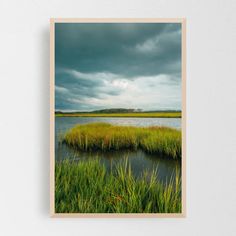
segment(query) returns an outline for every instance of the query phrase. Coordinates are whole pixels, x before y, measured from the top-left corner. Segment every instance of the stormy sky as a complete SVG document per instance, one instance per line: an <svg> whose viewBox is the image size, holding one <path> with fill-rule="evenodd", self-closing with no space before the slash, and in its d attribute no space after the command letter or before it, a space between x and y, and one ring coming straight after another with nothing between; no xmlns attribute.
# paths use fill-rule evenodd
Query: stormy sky
<svg viewBox="0 0 236 236"><path fill-rule="evenodd" d="M170 109L181 110L181 24L177 23L86 23L56 23L55 30L55 110L68 111L89 111L110 108L137 108L145 110L161 110Z"/></svg>

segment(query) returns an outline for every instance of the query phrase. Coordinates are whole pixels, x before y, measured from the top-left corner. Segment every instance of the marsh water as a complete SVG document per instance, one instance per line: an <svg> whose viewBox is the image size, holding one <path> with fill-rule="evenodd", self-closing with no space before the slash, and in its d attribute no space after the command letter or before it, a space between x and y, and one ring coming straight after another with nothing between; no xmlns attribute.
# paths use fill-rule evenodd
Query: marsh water
<svg viewBox="0 0 236 236"><path fill-rule="evenodd" d="M175 160L160 156L147 154L140 150L138 151L131 151L101 152L82 152L76 151L59 142L61 138L69 129L73 127L77 124L83 124L99 122L103 122L110 123L115 125L134 126L165 126L174 128L181 129L181 118L120 118L88 117L55 117L55 154L56 160L62 160L67 158L79 161L86 161L92 158L99 158L101 162L105 164L106 168L109 170L113 169L117 163L123 162L126 157L131 165L131 168L135 176L139 177L144 170L148 172L148 173L152 173L152 171L157 169L159 179L163 181L168 181L172 175L174 177L177 173L181 173L181 162Z"/></svg>

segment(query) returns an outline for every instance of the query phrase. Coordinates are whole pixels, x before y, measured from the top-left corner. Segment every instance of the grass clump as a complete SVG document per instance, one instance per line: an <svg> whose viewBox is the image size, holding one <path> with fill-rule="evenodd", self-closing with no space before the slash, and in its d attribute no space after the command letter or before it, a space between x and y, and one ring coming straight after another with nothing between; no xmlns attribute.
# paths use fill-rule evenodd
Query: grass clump
<svg viewBox="0 0 236 236"><path fill-rule="evenodd" d="M93 124L78 125L73 128L66 133L63 142L72 147L80 150L87 151L92 151L96 150L107 151L127 149L132 150L142 149L144 151L148 153L155 153L164 155L172 158L177 159L181 158L181 131L175 129L164 127L144 127L122 126L116 126L106 123L91 123Z"/></svg>
<svg viewBox="0 0 236 236"><path fill-rule="evenodd" d="M181 182L178 174L176 178L172 178L170 182L165 184L158 181L156 171L153 171L149 177L147 172L143 172L142 178L135 178L132 173L131 168L127 160L125 162L118 164L113 172L108 172L103 163L102 165L98 159L82 162L78 162L66 160L60 162L56 162L55 171L55 203L56 213L181 213Z"/></svg>

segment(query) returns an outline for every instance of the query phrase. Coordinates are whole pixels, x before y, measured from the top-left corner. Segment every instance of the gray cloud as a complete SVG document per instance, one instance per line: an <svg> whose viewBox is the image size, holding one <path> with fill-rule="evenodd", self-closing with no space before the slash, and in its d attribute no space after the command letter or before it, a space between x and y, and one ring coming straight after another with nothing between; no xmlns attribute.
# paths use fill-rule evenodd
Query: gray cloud
<svg viewBox="0 0 236 236"><path fill-rule="evenodd" d="M177 23L170 24L164 23L138 23L134 24L126 23L56 23L55 38L55 45L56 87L55 91L56 97L56 109L65 110L90 110L104 108L123 106L134 106L138 108L149 109L180 109L181 105L181 96L180 92L181 78L181 25ZM141 86L145 88L147 105L139 99L145 99L145 94L141 94L137 86ZM130 97L129 92L134 98Z"/></svg>

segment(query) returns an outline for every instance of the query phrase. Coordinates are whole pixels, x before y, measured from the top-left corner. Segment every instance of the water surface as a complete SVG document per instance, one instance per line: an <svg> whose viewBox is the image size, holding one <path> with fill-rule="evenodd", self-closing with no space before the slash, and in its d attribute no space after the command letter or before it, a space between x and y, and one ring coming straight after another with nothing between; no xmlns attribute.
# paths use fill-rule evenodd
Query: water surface
<svg viewBox="0 0 236 236"><path fill-rule="evenodd" d="M158 175L160 179L164 181L169 180L171 176L175 176L176 172L181 172L181 162L170 159L156 155L151 155L147 154L140 150L135 152L131 151L127 151L105 152L106 153L98 152L79 152L67 147L66 145L59 143L60 138L64 135L66 131L73 127L77 124L83 124L99 122L103 122L110 123L116 125L120 125L141 126L145 127L150 126L165 126L174 128L179 129L181 128L181 118L115 118L105 117L107 118L99 117L55 117L55 152L56 160L62 160L66 158L74 159L80 161L86 161L92 158L99 158L103 164L104 163L108 170L115 168L116 164L123 161L127 158L130 164L131 164L132 170L135 176L139 177L143 170L147 170L150 174L153 170L158 169Z"/></svg>

